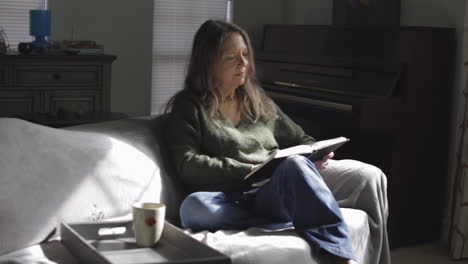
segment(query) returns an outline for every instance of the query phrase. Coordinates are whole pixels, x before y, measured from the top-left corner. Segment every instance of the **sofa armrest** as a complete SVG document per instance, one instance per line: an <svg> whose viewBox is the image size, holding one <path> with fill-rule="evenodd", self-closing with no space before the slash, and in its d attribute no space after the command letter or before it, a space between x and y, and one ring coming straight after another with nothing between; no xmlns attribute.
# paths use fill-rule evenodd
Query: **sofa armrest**
<svg viewBox="0 0 468 264"><path fill-rule="evenodd" d="M0 118L0 185L0 241L0 254L38 243L46 237L61 222L91 221L125 215L131 212L131 204L138 200L149 200L167 203L167 220L178 224L178 207L182 198L181 189L170 174L171 169L165 161L163 151L156 131L161 128L158 117L145 118L127 119L84 125L62 129L52 128L13 118Z"/></svg>

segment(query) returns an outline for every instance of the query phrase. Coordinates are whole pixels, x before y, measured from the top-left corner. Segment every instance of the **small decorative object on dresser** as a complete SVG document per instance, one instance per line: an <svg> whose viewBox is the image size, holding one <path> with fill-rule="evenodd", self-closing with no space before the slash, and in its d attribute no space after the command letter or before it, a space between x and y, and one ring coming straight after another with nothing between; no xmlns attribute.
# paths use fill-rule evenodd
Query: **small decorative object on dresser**
<svg viewBox="0 0 468 264"><path fill-rule="evenodd" d="M55 127L60 127L106 120L110 118L111 65L117 56L103 54L82 56L74 56L54 54L34 54L26 55L6 54L0 56L0 117L17 117L37 123Z"/></svg>
<svg viewBox="0 0 468 264"><path fill-rule="evenodd" d="M4 54L7 53L8 43L7 39L6 34L2 26L0 24L0 54Z"/></svg>
<svg viewBox="0 0 468 264"><path fill-rule="evenodd" d="M35 39L32 43L33 48L50 48L51 44L46 40L46 37L51 35L51 14L50 10L45 10L38 9L34 10L30 10L29 16L30 28L30 35L35 37Z"/></svg>

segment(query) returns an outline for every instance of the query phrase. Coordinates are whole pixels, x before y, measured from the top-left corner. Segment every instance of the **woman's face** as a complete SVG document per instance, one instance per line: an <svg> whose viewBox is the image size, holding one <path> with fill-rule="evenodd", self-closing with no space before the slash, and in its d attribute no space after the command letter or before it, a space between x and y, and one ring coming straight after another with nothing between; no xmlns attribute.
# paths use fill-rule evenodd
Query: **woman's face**
<svg viewBox="0 0 468 264"><path fill-rule="evenodd" d="M216 65L216 78L219 83L218 88L223 96L228 96L233 95L234 91L240 86L243 85L246 80L249 67L248 54L248 48L242 36L238 33L231 33L224 41L221 50L220 56Z"/></svg>

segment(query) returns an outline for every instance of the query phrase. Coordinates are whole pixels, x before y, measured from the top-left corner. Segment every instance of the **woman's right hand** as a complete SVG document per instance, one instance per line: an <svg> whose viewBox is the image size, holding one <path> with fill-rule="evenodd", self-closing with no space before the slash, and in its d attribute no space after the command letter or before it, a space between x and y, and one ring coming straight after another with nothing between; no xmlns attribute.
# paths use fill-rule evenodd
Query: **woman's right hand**
<svg viewBox="0 0 468 264"><path fill-rule="evenodd" d="M334 153L332 152L330 153L322 158L323 159L319 160L313 162L316 167L316 168L320 170L325 169L328 164L328 160L334 157Z"/></svg>

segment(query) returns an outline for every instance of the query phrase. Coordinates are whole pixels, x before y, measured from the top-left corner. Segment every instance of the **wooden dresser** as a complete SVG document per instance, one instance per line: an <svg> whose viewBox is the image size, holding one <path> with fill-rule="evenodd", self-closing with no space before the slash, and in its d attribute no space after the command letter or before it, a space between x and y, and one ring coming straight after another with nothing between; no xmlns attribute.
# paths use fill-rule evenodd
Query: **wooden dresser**
<svg viewBox="0 0 468 264"><path fill-rule="evenodd" d="M22 55L9 54L0 56L0 117L16 117L49 126L58 127L95 122L108 119L110 111L111 65L116 58L112 55L72 55L44 54Z"/></svg>

